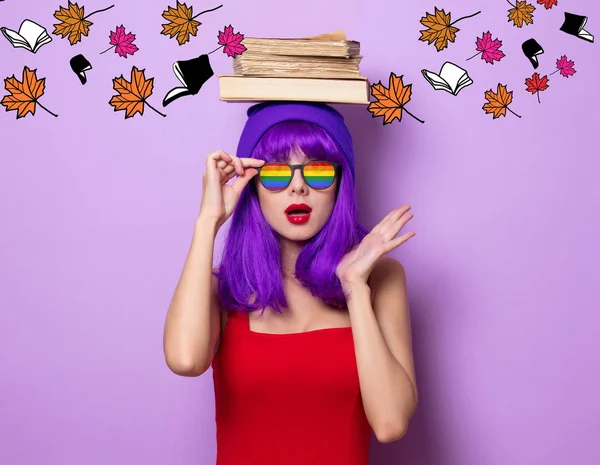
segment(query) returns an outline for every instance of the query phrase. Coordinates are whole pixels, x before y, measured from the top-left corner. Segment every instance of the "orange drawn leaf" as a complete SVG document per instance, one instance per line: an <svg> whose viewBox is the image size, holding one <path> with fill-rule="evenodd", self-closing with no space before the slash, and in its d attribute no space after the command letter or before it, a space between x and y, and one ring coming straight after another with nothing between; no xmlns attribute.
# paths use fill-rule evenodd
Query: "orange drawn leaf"
<svg viewBox="0 0 600 465"><path fill-rule="evenodd" d="M202 23L194 19L193 18L193 7L189 7L184 3L180 3L177 1L176 9L168 6L168 10L166 10L161 14L169 22L165 24L162 24L163 30L161 34L170 36L170 38L177 36L178 45L182 45L190 40L190 34L196 37L198 28Z"/></svg>
<svg viewBox="0 0 600 465"><path fill-rule="evenodd" d="M513 91L507 91L507 87L499 83L497 87L497 91L495 94L491 89L485 92L485 98L489 101L482 106L483 110L488 114L493 114L493 119L499 118L501 116L506 116L506 111L507 109L520 118L521 117L508 108L508 105L512 103L513 95Z"/></svg>
<svg viewBox="0 0 600 465"><path fill-rule="evenodd" d="M105 11L115 6L113 5L104 9L95 11L86 16L84 14L84 7L79 7L77 3L73 3L69 0L67 8L59 6L59 10L55 10L54 17L60 21L60 23L54 25L55 28L53 34L59 35L63 38L67 35L72 46L82 40L82 35L88 36L89 28L93 23L85 18L101 11Z"/></svg>
<svg viewBox="0 0 600 465"><path fill-rule="evenodd" d="M435 47L439 52L448 46L448 41L453 42L455 41L456 33L460 29L451 25L451 13L446 14L443 9L439 10L434 6L434 14L430 14L426 12L425 16L421 18L420 23L424 25L427 29L418 31L422 34L419 40L426 41L430 44L435 41Z"/></svg>
<svg viewBox="0 0 600 465"><path fill-rule="evenodd" d="M398 76L391 72L389 79L389 88L385 88L381 82L371 85L371 93L377 100L369 104L367 110L372 113L372 118L382 116L384 125L392 123L394 119L401 121L403 110L411 116L424 124L424 122L407 111L404 105L411 100L412 84L404 85L402 81L403 76Z"/></svg>
<svg viewBox="0 0 600 465"><path fill-rule="evenodd" d="M4 96L0 103L6 107L6 111L17 110L17 119L24 117L29 113L35 116L36 104L54 116L58 116L41 105L37 100L44 94L45 86L45 78L37 79L36 74L37 69L31 71L26 65L23 70L22 82L18 81L14 75L5 79L5 89L9 91L10 95Z"/></svg>
<svg viewBox="0 0 600 465"><path fill-rule="evenodd" d="M150 105L146 100L152 93L154 78L146 79L144 75L144 70L140 70L133 65L131 73L131 81L129 82L122 76L113 79L113 87L119 94L111 97L109 104L114 107L114 111L125 110L125 119L132 117L138 113L143 114L145 104L164 117L166 116Z"/></svg>
<svg viewBox="0 0 600 465"><path fill-rule="evenodd" d="M523 23L528 24L533 24L533 17L532 13L536 10L535 5L529 4L525 1L517 0L515 5L510 9L508 11L508 22L513 21L513 25L520 28L523 26Z"/></svg>
<svg viewBox="0 0 600 465"><path fill-rule="evenodd" d="M438 52L442 50L448 46L448 42L454 42L459 29L451 25L465 19L477 15L482 11L463 17L451 22L451 13L446 14L445 11L434 6L434 14L430 14L426 12L425 16L421 18L420 23L424 25L427 29L418 31L422 34L419 40L426 41L430 44L435 41L435 46Z"/></svg>

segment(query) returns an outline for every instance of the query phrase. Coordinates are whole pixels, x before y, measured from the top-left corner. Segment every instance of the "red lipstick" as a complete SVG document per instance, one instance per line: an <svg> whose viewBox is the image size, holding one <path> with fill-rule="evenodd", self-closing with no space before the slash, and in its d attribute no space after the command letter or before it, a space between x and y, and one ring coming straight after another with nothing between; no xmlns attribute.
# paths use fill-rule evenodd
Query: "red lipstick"
<svg viewBox="0 0 600 465"><path fill-rule="evenodd" d="M307 205L303 203L301 204L292 204L287 207L285 211L288 221L294 224L302 224L306 223L309 219L312 208Z"/></svg>

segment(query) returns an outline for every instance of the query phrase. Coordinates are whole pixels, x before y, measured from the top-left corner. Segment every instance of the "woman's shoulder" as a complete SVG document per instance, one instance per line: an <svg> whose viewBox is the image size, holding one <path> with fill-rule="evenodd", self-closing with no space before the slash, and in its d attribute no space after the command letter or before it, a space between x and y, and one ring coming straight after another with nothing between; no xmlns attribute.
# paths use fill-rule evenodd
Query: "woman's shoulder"
<svg viewBox="0 0 600 465"><path fill-rule="evenodd" d="M369 277L368 284L371 290L372 302L381 284L385 282L387 278L404 274L404 269L402 264L396 259L390 256L382 256L377 260Z"/></svg>

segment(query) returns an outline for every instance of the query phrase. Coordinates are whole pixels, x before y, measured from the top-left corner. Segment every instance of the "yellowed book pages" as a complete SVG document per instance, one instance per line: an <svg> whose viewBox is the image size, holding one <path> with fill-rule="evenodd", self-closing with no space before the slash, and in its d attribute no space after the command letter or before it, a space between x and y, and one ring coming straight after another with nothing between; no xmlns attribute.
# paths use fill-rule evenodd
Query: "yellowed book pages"
<svg viewBox="0 0 600 465"><path fill-rule="evenodd" d="M300 38L251 37L245 36L241 43L246 46L247 52L254 53L261 53L277 55L306 56L325 56L346 57L360 55L360 42L351 40L347 40L344 31L340 30L318 35Z"/></svg>
<svg viewBox="0 0 600 465"><path fill-rule="evenodd" d="M360 71L359 66L362 56L350 57L316 57L312 56L298 57L281 55L249 54L245 53L237 56L233 59L233 74L246 75L270 75L274 76L283 75L326 77L356 77L360 75Z"/></svg>

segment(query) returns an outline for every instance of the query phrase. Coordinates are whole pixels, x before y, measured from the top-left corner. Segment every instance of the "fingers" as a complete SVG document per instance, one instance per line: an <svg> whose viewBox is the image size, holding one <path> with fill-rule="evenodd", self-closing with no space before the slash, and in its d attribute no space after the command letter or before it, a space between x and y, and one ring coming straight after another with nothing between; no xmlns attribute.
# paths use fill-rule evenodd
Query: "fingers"
<svg viewBox="0 0 600 465"><path fill-rule="evenodd" d="M411 208L408 204L403 206L392 210L373 228L373 232L383 233L389 228L390 224L392 224L400 217Z"/></svg>
<svg viewBox="0 0 600 465"><path fill-rule="evenodd" d="M246 170L245 169L244 173L236 178L231 187L239 196L244 188L248 183L258 172L255 168L250 168Z"/></svg>
<svg viewBox="0 0 600 465"><path fill-rule="evenodd" d="M244 158L246 157L238 158L237 156L229 154L221 150L217 150L217 151L210 153L207 158L207 168L213 166L224 171L225 174L230 174L233 169L238 175L242 175L244 173L244 169L251 167L261 167L265 162L264 160L260 160L253 158Z"/></svg>
<svg viewBox="0 0 600 465"><path fill-rule="evenodd" d="M408 240L412 237L415 236L415 232L408 232L404 234L393 240L388 243L388 252L394 249Z"/></svg>
<svg viewBox="0 0 600 465"><path fill-rule="evenodd" d="M406 213L410 207L406 208L403 207L396 212L396 214L391 216L394 220L390 222L388 226L382 229L381 233L385 241L390 241L395 238L399 231L405 226L407 222L411 220L415 216L411 213ZM404 234L399 238L404 238L400 243L404 242L414 235L414 232L409 232ZM396 240L391 243L393 244L399 239L394 239ZM398 245L394 245L395 248Z"/></svg>

